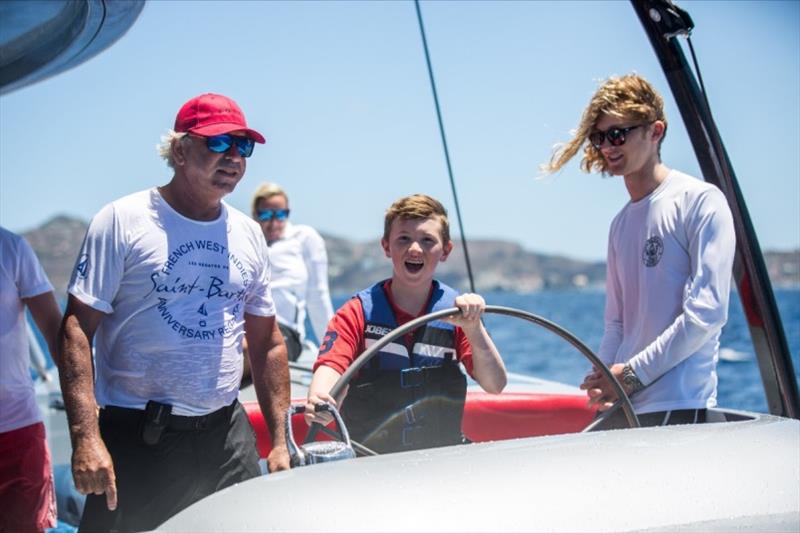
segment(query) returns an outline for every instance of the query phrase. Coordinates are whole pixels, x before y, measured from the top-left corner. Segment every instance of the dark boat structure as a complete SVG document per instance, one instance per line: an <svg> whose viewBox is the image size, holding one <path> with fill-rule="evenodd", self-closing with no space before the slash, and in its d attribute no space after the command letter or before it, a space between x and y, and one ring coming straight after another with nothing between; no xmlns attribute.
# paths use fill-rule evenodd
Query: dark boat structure
<svg viewBox="0 0 800 533"><path fill-rule="evenodd" d="M7 93L63 72L77 66L100 53L122 37L135 22L144 7L144 0L38 0L34 1L0 1L0 96Z"/></svg>

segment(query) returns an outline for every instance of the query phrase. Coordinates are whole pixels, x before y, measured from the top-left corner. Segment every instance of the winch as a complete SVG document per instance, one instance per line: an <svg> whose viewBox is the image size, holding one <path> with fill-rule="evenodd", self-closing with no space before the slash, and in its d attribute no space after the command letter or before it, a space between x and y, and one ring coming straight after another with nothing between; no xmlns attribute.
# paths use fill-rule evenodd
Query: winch
<svg viewBox="0 0 800 533"><path fill-rule="evenodd" d="M306 443L300 446L295 442L291 423L293 414L305 413L305 405L293 405L287 410L285 427L287 447L290 455L290 463L292 467L303 466L320 463L355 458L356 454L353 449L348 432L336 407L327 402L323 402L315 405L315 412L321 412L326 411L331 413L335 421L342 439L338 441L321 441Z"/></svg>

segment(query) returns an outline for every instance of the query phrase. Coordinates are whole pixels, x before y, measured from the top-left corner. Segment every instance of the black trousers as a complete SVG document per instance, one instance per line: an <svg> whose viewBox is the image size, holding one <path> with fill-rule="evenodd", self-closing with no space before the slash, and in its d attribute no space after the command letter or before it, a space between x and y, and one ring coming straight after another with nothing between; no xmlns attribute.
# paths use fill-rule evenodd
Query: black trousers
<svg viewBox="0 0 800 533"><path fill-rule="evenodd" d="M642 427L691 424L706 422L706 409L689 409L665 411L637 414L637 417ZM622 409L619 409L595 429L597 431L613 429L621 429L628 428L629 425Z"/></svg>
<svg viewBox="0 0 800 533"><path fill-rule="evenodd" d="M238 401L214 413L208 424L199 424L195 427L187 427L187 417L176 417L175 427L166 427L157 444L150 446L142 441L140 430L143 410L113 408L101 409L99 422L102 437L111 455L114 465L118 495L118 506L114 512L107 510L105 495L88 495L79 530L83 532L122 532L152 530L178 512L206 496L231 485L260 475L255 435L244 410Z"/></svg>

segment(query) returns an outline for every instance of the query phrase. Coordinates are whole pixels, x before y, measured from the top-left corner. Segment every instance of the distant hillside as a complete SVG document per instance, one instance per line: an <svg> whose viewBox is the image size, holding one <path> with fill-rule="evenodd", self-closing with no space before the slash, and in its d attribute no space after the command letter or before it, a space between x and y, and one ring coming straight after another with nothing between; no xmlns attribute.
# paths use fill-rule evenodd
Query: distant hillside
<svg viewBox="0 0 800 533"><path fill-rule="evenodd" d="M469 240L468 247L477 291L485 292L497 290L520 291L532 291L548 288L602 287L604 283L605 262L590 262L532 252L515 243L501 240ZM377 239L367 242L353 242L334 235L324 235L329 255L329 274L331 290L336 294L350 294L377 280L391 276L391 264L384 255ZM57 216L36 229L23 234L35 250L58 294L64 294L87 226L86 222L65 216ZM771 279L776 286L800 286L800 249L786 252L765 252L765 258ZM461 243L457 242L454 254L436 270L441 280L465 291L469 286Z"/></svg>
<svg viewBox="0 0 800 533"><path fill-rule="evenodd" d="M773 284L777 287L796 287L800 286L800 249L796 249L789 251L765 251L764 253L768 274Z"/></svg>
<svg viewBox="0 0 800 533"><path fill-rule="evenodd" d="M23 235L35 251L40 261L56 291L57 296L65 295L74 265L87 228L88 224L81 220L62 215L54 217L38 228L27 232Z"/></svg>
<svg viewBox="0 0 800 533"><path fill-rule="evenodd" d="M605 263L580 261L567 258L534 253L526 250L518 244L500 240L469 240L468 245L476 289L480 291L501 290L529 292L545 288L576 287L603 284L605 276ZM380 247L378 239L363 243L356 243L331 235L324 235L329 255L329 274L332 291L351 294L368 283L391 275L391 264ZM462 244L457 242L453 254L437 268L437 277L446 283L462 289L467 289L469 285Z"/></svg>

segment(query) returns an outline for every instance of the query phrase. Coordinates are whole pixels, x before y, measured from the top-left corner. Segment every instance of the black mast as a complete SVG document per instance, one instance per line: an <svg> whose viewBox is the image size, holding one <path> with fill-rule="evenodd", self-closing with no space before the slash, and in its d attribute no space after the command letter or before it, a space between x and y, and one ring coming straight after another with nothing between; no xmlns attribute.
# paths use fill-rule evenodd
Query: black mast
<svg viewBox="0 0 800 533"><path fill-rule="evenodd" d="M800 399L791 356L759 244L730 161L714 121L704 93L700 88L675 37L679 35L688 36L694 25L688 14L673 4L671 0L630 0L652 44L680 110L705 180L719 187L726 197L733 215L737 241L733 272L747 320L766 393L770 413L793 418L800 418Z"/></svg>

